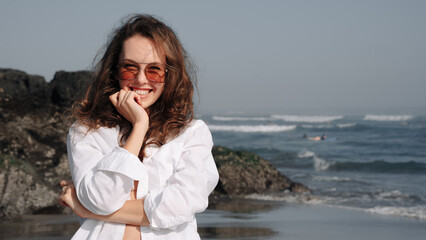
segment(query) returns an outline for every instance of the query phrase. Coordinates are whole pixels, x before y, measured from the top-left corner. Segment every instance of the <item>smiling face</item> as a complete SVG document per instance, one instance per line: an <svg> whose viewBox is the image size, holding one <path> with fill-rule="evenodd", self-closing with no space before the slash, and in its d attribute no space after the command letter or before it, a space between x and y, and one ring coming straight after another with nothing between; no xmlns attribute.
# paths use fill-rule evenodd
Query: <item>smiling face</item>
<svg viewBox="0 0 426 240"><path fill-rule="evenodd" d="M144 70L148 64L153 63L160 65L165 65L165 56L160 56L157 50L148 39L140 35L135 35L124 41L122 51L119 58L119 62L129 62L138 64L140 70L134 79L124 80L119 80L120 87L121 89L133 91L141 97L142 101L142 107L146 109L155 103L161 95L163 91L165 83L158 83L148 80Z"/></svg>

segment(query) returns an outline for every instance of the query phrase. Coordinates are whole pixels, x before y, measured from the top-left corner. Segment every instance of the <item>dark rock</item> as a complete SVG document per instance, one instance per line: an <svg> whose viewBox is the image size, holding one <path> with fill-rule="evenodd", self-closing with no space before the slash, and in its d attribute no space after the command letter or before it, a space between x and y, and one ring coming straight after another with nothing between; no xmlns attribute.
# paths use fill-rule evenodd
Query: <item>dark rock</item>
<svg viewBox="0 0 426 240"><path fill-rule="evenodd" d="M10 112L11 110L1 112L0 117L6 121L0 123L0 144L1 148L0 153L7 154L30 163L35 166L37 170L45 170L53 167L60 162L59 158L66 152L66 138L68 122L63 116L63 112L53 108L48 109L44 108L27 113L23 116L15 115Z"/></svg>
<svg viewBox="0 0 426 240"><path fill-rule="evenodd" d="M60 71L56 72L53 80L48 84L42 76L30 75L22 71L10 69L0 69L0 101L3 107L27 110L36 107L40 107L44 105L49 105L53 104L62 107L70 107L73 102L84 94L93 77L93 73L88 71L82 71L70 72Z"/></svg>
<svg viewBox="0 0 426 240"><path fill-rule="evenodd" d="M24 116L13 114L8 111L0 111L0 118L8 121L0 122L0 220L16 218L23 214L30 214L36 212L46 212L46 210L57 208L56 200L60 188L58 184L61 179L71 179L66 154L66 137L68 125L61 112L56 108L52 107L26 112ZM60 211L67 211L63 207Z"/></svg>
<svg viewBox="0 0 426 240"><path fill-rule="evenodd" d="M63 71L59 71L55 73L54 79L49 83L52 89L52 93L51 98L52 103L61 106L69 106L84 94L90 83L93 77L93 73L88 71L67 72Z"/></svg>
<svg viewBox="0 0 426 240"><path fill-rule="evenodd" d="M65 112L70 107L72 96L67 94L72 94L74 86L81 86L83 81L77 80L78 76L87 76L83 73L63 73L58 74L55 82L51 84L44 83L44 79L35 78L20 71L3 69L0 74L2 92L0 96L0 166L0 219L12 219L21 215L35 212L44 213L61 209L56 202L59 188L58 182L62 179L71 179L66 153L66 137L71 120L67 118ZM65 97L58 98L57 105L52 104L50 91L60 89L67 89L65 96L69 96L69 100Z"/></svg>
<svg viewBox="0 0 426 240"><path fill-rule="evenodd" d="M311 192L308 188L299 183L292 182L290 179L283 175L268 161L251 152L245 151L234 151L224 147L214 147L212 152L219 172L220 177L219 182L213 194L217 196L221 196L239 197L255 193L261 194L282 192L286 190L297 192Z"/></svg>
<svg viewBox="0 0 426 240"><path fill-rule="evenodd" d="M303 185L299 183L295 182L294 182L290 185L289 189L291 192L300 193L310 193L311 191L310 189Z"/></svg>
<svg viewBox="0 0 426 240"><path fill-rule="evenodd" d="M18 70L8 69L0 69L0 101L3 102L13 101L14 102L25 102L32 105L39 105L44 103L49 100L50 96L50 89L44 78L40 76L34 75L29 75L24 72Z"/></svg>
<svg viewBox="0 0 426 240"><path fill-rule="evenodd" d="M13 157L2 154L0 157L1 164L0 179L0 219L12 219L23 214L29 214L42 208L48 207L56 204L57 192L50 187L46 185L31 165Z"/></svg>

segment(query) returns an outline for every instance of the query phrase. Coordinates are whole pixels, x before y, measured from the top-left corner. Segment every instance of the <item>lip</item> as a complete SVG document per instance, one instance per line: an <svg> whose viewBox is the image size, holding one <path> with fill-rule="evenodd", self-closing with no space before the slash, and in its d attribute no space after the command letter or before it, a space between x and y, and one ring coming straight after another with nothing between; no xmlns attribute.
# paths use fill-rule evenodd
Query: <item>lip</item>
<svg viewBox="0 0 426 240"><path fill-rule="evenodd" d="M153 90L153 88L142 88L129 86L130 89L133 90Z"/></svg>

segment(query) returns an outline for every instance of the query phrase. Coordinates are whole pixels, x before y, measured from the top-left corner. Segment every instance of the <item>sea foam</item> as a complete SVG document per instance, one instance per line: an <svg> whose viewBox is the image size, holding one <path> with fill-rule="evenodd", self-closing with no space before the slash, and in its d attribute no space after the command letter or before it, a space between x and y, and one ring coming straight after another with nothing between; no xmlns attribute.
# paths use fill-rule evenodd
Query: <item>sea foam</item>
<svg viewBox="0 0 426 240"><path fill-rule="evenodd" d="M218 116L213 116L212 119L218 121L270 121L271 119L272 118L260 117L236 117L230 116L232 117Z"/></svg>
<svg viewBox="0 0 426 240"><path fill-rule="evenodd" d="M315 156L315 153L311 151L305 150L303 150L299 152L297 156L299 157L297 158L304 158L311 157Z"/></svg>
<svg viewBox="0 0 426 240"><path fill-rule="evenodd" d="M394 215L412 218L418 218L416 219L426 220L426 206L418 205L420 206L405 207L385 206L378 206L366 209L365 211L372 213L380 214L385 215Z"/></svg>
<svg viewBox="0 0 426 240"><path fill-rule="evenodd" d="M377 121L406 121L411 119L415 117L411 115L373 115L369 114L371 115L366 115L364 116L364 120Z"/></svg>
<svg viewBox="0 0 426 240"><path fill-rule="evenodd" d="M338 124L336 125L340 128L347 128L356 126L356 123L345 123L343 124Z"/></svg>
<svg viewBox="0 0 426 240"><path fill-rule="evenodd" d="M330 182L349 182L354 181L350 178L345 178L334 176L313 176L313 178L315 181Z"/></svg>
<svg viewBox="0 0 426 240"><path fill-rule="evenodd" d="M250 133L257 132L268 133L281 132L294 130L296 127L296 125L208 125L209 129L212 131L217 131L238 132L245 132Z"/></svg>
<svg viewBox="0 0 426 240"><path fill-rule="evenodd" d="M313 156L314 163L314 167L316 171L321 171L326 170L330 167L330 163L323 159L316 156Z"/></svg>
<svg viewBox="0 0 426 240"><path fill-rule="evenodd" d="M344 117L339 115L333 116L309 116L289 115L272 115L271 118L273 119L277 119L286 121L291 122L300 122L315 123L330 122L336 120L342 119Z"/></svg>
<svg viewBox="0 0 426 240"><path fill-rule="evenodd" d="M314 152L306 150L303 150L298 153L298 158L307 158L312 157L314 169L317 171L320 171L327 170L330 166L332 164L323 159L318 157Z"/></svg>
<svg viewBox="0 0 426 240"><path fill-rule="evenodd" d="M245 196L246 199L260 200L265 201L279 201L293 203L297 203L314 204L312 205L320 204L324 203L322 199L316 196L309 194L299 193L295 193L283 192L285 193L267 194L259 194L255 193Z"/></svg>

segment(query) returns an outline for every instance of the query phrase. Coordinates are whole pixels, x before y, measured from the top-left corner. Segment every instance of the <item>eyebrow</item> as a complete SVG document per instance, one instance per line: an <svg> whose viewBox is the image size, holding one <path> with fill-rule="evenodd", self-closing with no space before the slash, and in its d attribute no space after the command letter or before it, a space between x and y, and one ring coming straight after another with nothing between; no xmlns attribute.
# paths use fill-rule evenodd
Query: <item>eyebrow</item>
<svg viewBox="0 0 426 240"><path fill-rule="evenodd" d="M159 64L166 65L166 64L159 62L138 62L134 60L130 59L124 59L120 61L128 61L139 64L154 64L152 63Z"/></svg>

